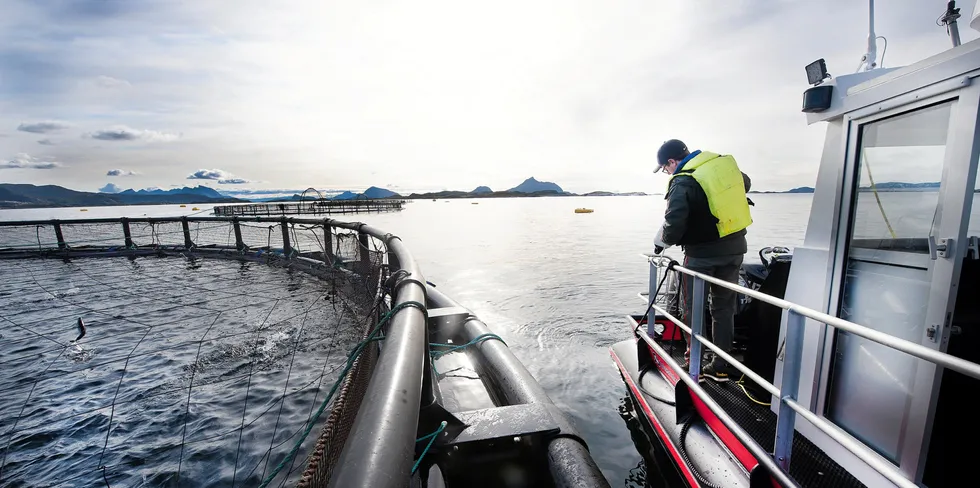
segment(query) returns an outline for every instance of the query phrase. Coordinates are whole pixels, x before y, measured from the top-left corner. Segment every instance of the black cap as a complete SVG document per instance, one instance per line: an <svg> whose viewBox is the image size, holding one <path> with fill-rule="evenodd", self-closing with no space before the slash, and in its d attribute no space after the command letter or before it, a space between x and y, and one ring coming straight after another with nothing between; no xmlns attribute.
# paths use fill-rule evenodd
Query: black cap
<svg viewBox="0 0 980 488"><path fill-rule="evenodd" d="M658 167L654 172L661 171L668 163L668 159L680 160L689 155L689 151L687 147L682 141L676 139L672 139L663 143L657 153Z"/></svg>

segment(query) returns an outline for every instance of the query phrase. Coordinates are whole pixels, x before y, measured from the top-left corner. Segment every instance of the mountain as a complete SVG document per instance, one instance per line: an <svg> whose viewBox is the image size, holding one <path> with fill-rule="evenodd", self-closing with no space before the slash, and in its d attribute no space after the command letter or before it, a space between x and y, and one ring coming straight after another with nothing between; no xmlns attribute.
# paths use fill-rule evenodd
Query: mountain
<svg viewBox="0 0 980 488"><path fill-rule="evenodd" d="M400 195L392 191L385 189L372 186L366 190L361 194L365 197L369 199L380 199L394 197L399 197Z"/></svg>
<svg viewBox="0 0 980 488"><path fill-rule="evenodd" d="M470 193L475 195L493 193L493 192L489 187L485 186L478 186L478 187L471 191Z"/></svg>
<svg viewBox="0 0 980 488"><path fill-rule="evenodd" d="M551 192L564 193L560 186L551 182L540 182L533 177L526 180L519 185L509 190L509 192L530 193L535 193L548 191Z"/></svg>
<svg viewBox="0 0 980 488"><path fill-rule="evenodd" d="M358 198L359 195L351 192L352 191L345 191L340 194L331 198L334 200L350 200Z"/></svg>
<svg viewBox="0 0 980 488"><path fill-rule="evenodd" d="M875 189L879 191L922 191L937 190L940 186L940 182L911 183L898 182L886 182L876 184L873 189ZM859 189L865 191L872 190L872 187L868 186L863 186Z"/></svg>
<svg viewBox="0 0 980 488"><path fill-rule="evenodd" d="M786 193L814 193L814 188L810 187L798 187L787 191Z"/></svg>
<svg viewBox="0 0 980 488"><path fill-rule="evenodd" d="M54 185L39 186L30 184L0 184L0 207L44 207L73 206L102 206L144 204L210 203L240 202L244 200L220 196L214 198L195 193L165 192L160 193L131 191L116 194L81 192Z"/></svg>
<svg viewBox="0 0 980 488"><path fill-rule="evenodd" d="M197 195L212 198L228 198L211 188L201 185L194 187L189 187L177 188L169 190L163 190L158 188L150 189L143 189L136 191L132 189L127 189L117 194L122 195L175 195L179 194L188 195Z"/></svg>

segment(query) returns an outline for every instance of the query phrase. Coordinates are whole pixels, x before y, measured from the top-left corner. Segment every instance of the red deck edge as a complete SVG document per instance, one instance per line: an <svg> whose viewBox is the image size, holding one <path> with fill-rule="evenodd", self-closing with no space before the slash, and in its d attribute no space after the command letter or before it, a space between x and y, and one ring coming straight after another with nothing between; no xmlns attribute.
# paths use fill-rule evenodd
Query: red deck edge
<svg viewBox="0 0 980 488"><path fill-rule="evenodd" d="M700 487L689 467L682 459L679 452L650 408L646 400L633 381L630 375L614 351L610 350L610 354L613 358L633 395L639 402L646 416L657 431L658 435L676 462L677 466L681 467L682 473L692 487Z"/></svg>
<svg viewBox="0 0 980 488"><path fill-rule="evenodd" d="M749 473L758 465L758 461L738 439L707 406L695 392L689 390L693 405L698 414L742 465ZM647 343L647 347L663 377L669 381L673 387L680 380L677 374L661 356Z"/></svg>

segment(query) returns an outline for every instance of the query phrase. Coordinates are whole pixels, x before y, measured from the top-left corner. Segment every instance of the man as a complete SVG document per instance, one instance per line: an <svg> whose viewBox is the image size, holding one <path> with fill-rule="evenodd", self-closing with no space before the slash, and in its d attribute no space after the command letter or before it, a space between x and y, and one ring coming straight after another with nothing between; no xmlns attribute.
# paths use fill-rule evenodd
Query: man
<svg viewBox="0 0 980 488"><path fill-rule="evenodd" d="M747 175L740 171L733 157L701 151L689 152L684 142L674 139L665 142L658 151L658 167L654 172L662 171L671 175L666 196L667 204L664 223L655 240L656 254L673 245L681 245L685 254L684 267L733 283L738 283L739 272L747 247L745 230L752 222L746 195L751 183ZM725 352L731 352L734 333L734 316L736 308L736 292L716 285L706 283L709 290L709 307L712 319L711 341ZM728 381L734 369L721 358L717 357L701 368L702 375L717 381ZM693 291L693 278L681 273L684 320L690 325ZM685 368L689 367L690 343L686 355Z"/></svg>

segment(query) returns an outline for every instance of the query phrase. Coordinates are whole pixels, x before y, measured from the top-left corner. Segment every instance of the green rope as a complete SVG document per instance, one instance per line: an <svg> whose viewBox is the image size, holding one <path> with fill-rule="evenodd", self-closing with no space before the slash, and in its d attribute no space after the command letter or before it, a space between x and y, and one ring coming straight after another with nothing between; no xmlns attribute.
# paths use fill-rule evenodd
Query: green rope
<svg viewBox="0 0 980 488"><path fill-rule="evenodd" d="M376 337L385 323L389 321L398 311L408 307L417 308L427 315L426 307L421 303L413 301L406 301L396 306L386 313L366 338L355 346L349 355L346 365L328 394L314 415L310 420L302 434L288 454L262 483L258 488L265 488L284 468L287 463L291 464L303 442L312 430L316 422L327 406L343 380L352 368L354 363L359 355L370 343L381 339Z"/></svg>
<svg viewBox="0 0 980 488"><path fill-rule="evenodd" d="M481 335L466 343L461 345L446 343L430 343L429 347L443 347L448 348L445 350L432 352L432 358L437 359L447 354L479 343L489 339L495 339L500 341L506 345L505 341L497 335L492 333L481 334Z"/></svg>
<svg viewBox="0 0 980 488"><path fill-rule="evenodd" d="M464 344L460 345L448 343L429 343L430 348L435 347L443 347L448 349L441 351L434 351L430 353L431 360L430 362L433 373L437 375L439 374L435 366L434 361L448 354L482 342L489 339L495 339L506 345L506 343L502 338L495 334L491 333L486 333L478 336L472 340Z"/></svg>
<svg viewBox="0 0 980 488"><path fill-rule="evenodd" d="M447 421L442 421L440 425L436 431L420 438L416 439L416 443L420 442L426 439L429 439L429 442L424 449L419 457L414 464L411 473L414 474L425 455L428 451L440 433L445 429L447 425Z"/></svg>

